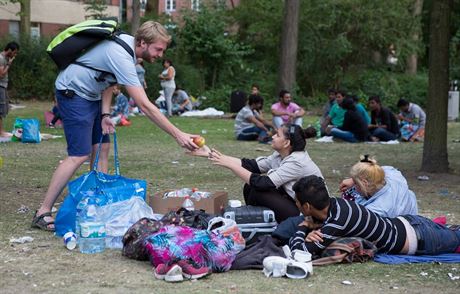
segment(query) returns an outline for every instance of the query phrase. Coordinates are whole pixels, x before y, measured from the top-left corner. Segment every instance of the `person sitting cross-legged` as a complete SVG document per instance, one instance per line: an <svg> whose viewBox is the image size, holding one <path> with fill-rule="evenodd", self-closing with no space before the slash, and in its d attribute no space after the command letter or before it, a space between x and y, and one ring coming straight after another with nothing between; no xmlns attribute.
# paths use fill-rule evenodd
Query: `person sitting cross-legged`
<svg viewBox="0 0 460 294"><path fill-rule="evenodd" d="M411 141L409 142L419 141L423 141L425 130L426 114L420 106L414 103L409 102L402 98L398 101L397 106L401 111L398 116L401 124L400 130L401 134L401 139L405 141Z"/></svg>
<svg viewBox="0 0 460 294"><path fill-rule="evenodd" d="M368 105L371 112L371 122L368 126L369 130L374 141L385 141L396 140L399 135L399 128L397 119L395 115L387 108L382 105L381 100L379 96L371 96L368 101Z"/></svg>
<svg viewBox="0 0 460 294"><path fill-rule="evenodd" d="M347 142L354 143L361 141L367 141L369 137L369 133L367 125L361 115L356 109L355 103L353 99L347 96L342 103L341 107L346 110L342 127L334 127L330 130L330 134L335 138L343 140Z"/></svg>
<svg viewBox="0 0 460 294"><path fill-rule="evenodd" d="M437 224L427 218L416 215L405 215L394 218L383 217L376 213L352 201L330 197L323 179L315 175L311 175L300 179L293 186L297 206L303 215L311 217L311 221L305 221L300 224L297 231L289 241L289 246L291 250L307 251L314 255L318 255L333 242L342 237L359 237L375 244L378 253L417 255L432 255L455 252L460 245L460 230L452 230L445 226Z"/></svg>
<svg viewBox="0 0 460 294"><path fill-rule="evenodd" d="M265 125L263 118L261 118L258 111L262 106L264 101L262 97L258 95L250 95L248 99L247 105L240 110L236 116L234 125L236 140L247 141L257 140L262 143L270 141L269 133L269 126Z"/></svg>
<svg viewBox="0 0 460 294"><path fill-rule="evenodd" d="M271 109L273 117L273 124L275 128L279 128L284 124L289 124L287 123L298 125L302 127L303 119L302 117L305 115L305 110L295 103L292 100L290 92L286 90L281 90L279 94L279 102L275 103L271 106Z"/></svg>

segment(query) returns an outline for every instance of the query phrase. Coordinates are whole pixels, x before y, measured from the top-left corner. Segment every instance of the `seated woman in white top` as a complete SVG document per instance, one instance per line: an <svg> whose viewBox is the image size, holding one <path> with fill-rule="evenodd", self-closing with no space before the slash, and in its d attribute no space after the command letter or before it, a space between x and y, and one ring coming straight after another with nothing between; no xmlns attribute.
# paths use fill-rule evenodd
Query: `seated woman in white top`
<svg viewBox="0 0 460 294"><path fill-rule="evenodd" d="M375 160L365 155L362 160L354 165L350 171L351 178L343 180L339 188L343 192L354 187L357 193L355 200L357 203L364 206L370 210L384 217L389 217L393 218L402 215L418 215L417 201L414 192L409 189L408 184L401 172L390 166L386 166L380 167Z"/></svg>
<svg viewBox="0 0 460 294"><path fill-rule="evenodd" d="M279 128L277 132L273 137L271 145L275 152L271 155L267 157L259 157L256 159L240 159L222 154L214 148L209 155L209 159L215 164L228 168L245 182L244 191L244 198L247 205L262 206L268 207L274 211L276 220L280 222L291 216L298 216L300 212L295 204L294 198L295 194L292 188L293 184L299 179L308 175L314 175L323 177L319 168L312 160L305 149L306 143L306 138L316 137L316 130L311 127L304 130L299 125L288 125Z"/></svg>

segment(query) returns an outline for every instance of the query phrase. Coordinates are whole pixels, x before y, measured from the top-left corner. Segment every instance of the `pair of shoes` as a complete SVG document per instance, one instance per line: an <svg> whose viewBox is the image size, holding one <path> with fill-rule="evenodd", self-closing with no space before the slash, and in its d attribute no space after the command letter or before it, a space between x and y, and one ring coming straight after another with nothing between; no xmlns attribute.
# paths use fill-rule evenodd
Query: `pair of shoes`
<svg viewBox="0 0 460 294"><path fill-rule="evenodd" d="M311 253L299 250L295 250L292 253L287 245L282 248L287 258L276 256L272 256L266 257L263 261L263 267L264 265L263 273L268 277L272 276L275 277L281 277L285 276L289 278L295 279L299 279L306 278L312 274L313 274L313 268L311 260Z"/></svg>
<svg viewBox="0 0 460 294"><path fill-rule="evenodd" d="M293 260L277 256L268 256L263 261L263 267L264 265L263 273L268 277L281 277L285 276L292 279L301 279L306 278L313 273L313 269L311 261L307 262L300 262Z"/></svg>
<svg viewBox="0 0 460 294"><path fill-rule="evenodd" d="M38 211L36 211L33 218L31 226L33 228L38 228L46 231L50 231L54 232L55 231L54 227L52 228L49 227L49 225L54 225L54 221L48 221L50 222L45 221L44 217L52 217L52 216L51 212L47 212L37 216Z"/></svg>
<svg viewBox="0 0 460 294"><path fill-rule="evenodd" d="M211 273L208 267L204 267L194 266L191 262L184 260L180 260L179 262L172 264L168 265L164 264L159 264L155 269L154 275L158 279L163 279L168 282L178 282L183 281L184 278L191 279L198 279L206 276Z"/></svg>

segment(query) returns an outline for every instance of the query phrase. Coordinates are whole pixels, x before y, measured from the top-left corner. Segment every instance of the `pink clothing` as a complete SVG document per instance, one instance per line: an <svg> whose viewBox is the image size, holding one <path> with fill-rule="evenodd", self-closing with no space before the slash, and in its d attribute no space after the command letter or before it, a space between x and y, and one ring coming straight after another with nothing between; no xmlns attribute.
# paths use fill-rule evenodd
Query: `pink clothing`
<svg viewBox="0 0 460 294"><path fill-rule="evenodd" d="M300 106L293 102L289 102L291 103L286 107L280 102L277 102L271 106L271 110L286 112L293 113L301 109ZM288 123L289 121L289 116L287 115L282 115L281 117L284 123Z"/></svg>

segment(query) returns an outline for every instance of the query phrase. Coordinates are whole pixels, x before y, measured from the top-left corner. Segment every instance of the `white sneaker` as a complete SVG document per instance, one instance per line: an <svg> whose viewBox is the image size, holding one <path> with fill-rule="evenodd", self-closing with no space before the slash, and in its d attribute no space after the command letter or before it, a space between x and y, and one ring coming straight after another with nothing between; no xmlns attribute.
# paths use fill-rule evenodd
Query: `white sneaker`
<svg viewBox="0 0 460 294"><path fill-rule="evenodd" d="M292 261L287 265L286 270L286 275L288 278L295 279L301 279L306 278L313 273L313 269L311 261L309 262L302 262Z"/></svg>
<svg viewBox="0 0 460 294"><path fill-rule="evenodd" d="M286 272L286 276L290 278L297 279L305 278L312 274L313 274L313 269L312 262L311 253L301 250L297 250L291 251L288 245L282 247L283 251L287 258L291 261L289 265L287 265Z"/></svg>
<svg viewBox="0 0 460 294"><path fill-rule="evenodd" d="M286 271L287 265L291 262L289 259L277 256L271 256L264 258L263 262L264 270L263 268L263 273L268 277L282 277L286 275Z"/></svg>

